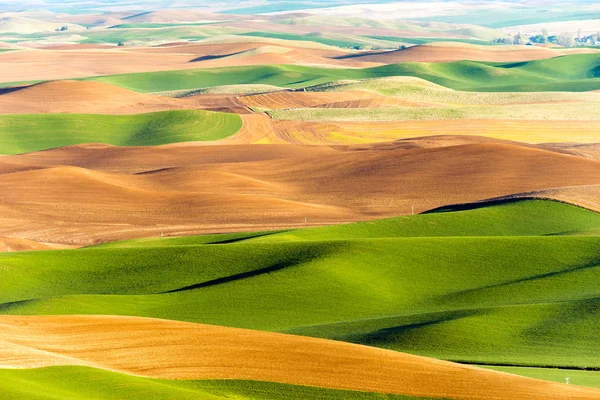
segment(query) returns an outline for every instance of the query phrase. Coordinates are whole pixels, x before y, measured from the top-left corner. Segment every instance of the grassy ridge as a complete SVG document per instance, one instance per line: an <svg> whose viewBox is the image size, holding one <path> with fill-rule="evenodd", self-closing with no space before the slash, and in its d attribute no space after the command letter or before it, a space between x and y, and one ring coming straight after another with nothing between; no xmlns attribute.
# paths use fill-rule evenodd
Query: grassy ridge
<svg viewBox="0 0 600 400"><path fill-rule="evenodd" d="M237 132L242 126L241 118L237 115L196 110L197 111L169 111L143 114L127 115L56 114L25 114L0 116L0 154L15 154L74 144L96 142L125 146L157 145L185 141L205 141L221 139Z"/></svg>
<svg viewBox="0 0 600 400"><path fill-rule="evenodd" d="M346 79L349 74L360 78L362 71L338 70L323 68L317 68L289 65L272 65L270 66L248 66L159 72L139 73L106 76L89 79L102 81L140 92L155 92L212 87L227 85L254 84L269 85L283 87L300 87L323 83L333 80Z"/></svg>
<svg viewBox="0 0 600 400"><path fill-rule="evenodd" d="M490 63L467 61L444 63L412 63L394 64L364 69L344 69L322 68L292 65L250 66L128 74L89 78L93 80L100 80L140 92L155 92L241 84L264 84L292 88L306 87L341 80L355 80L397 76L409 76L421 78L455 90L500 92L517 91L586 91L600 89L600 55L594 54L564 56L545 60L517 63Z"/></svg>
<svg viewBox="0 0 600 400"><path fill-rule="evenodd" d="M0 392L3 400L154 400L217 400L221 399L254 400L277 400L282 399L299 400L308 399L331 400L401 400L418 399L414 397L359 392L255 381L223 380L168 380L150 379L85 367L52 367L37 369L15 370L0 370Z"/></svg>
<svg viewBox="0 0 600 400"><path fill-rule="evenodd" d="M595 345L600 338L596 328L600 319L600 255L600 214L565 204L540 200L516 202L457 212L435 213L365 223L263 234L200 238L146 239L80 250L8 254L0 255L4 278L0 285L0 312L11 314L105 314L146 316L294 333L349 341L458 361L543 366L599 367Z"/></svg>

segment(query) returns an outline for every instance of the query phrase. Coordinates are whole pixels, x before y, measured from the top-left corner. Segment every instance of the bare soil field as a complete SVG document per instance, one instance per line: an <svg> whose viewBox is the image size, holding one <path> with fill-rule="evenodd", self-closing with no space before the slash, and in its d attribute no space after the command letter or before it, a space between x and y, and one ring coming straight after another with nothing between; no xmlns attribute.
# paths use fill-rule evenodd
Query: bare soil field
<svg viewBox="0 0 600 400"><path fill-rule="evenodd" d="M598 53L597 49L556 49L533 46L492 46L488 47L454 43L440 43L415 46L400 50L367 52L358 55L344 56L342 58L352 58L360 61L386 64L408 62L447 62L467 60L474 61L503 62L518 62L550 58L568 54L575 54Z"/></svg>
<svg viewBox="0 0 600 400"><path fill-rule="evenodd" d="M295 47L289 44L273 44L267 39L255 41L236 41L201 45L193 44L174 46L99 49L95 46L90 49L80 49L79 45L63 46L58 49L53 48L12 51L0 55L0 82L12 82L27 81L33 79L44 80L68 79L125 73L208 68L247 65L289 64L358 67L365 67L377 65L360 61L337 59L348 52L328 49L324 50L319 46Z"/></svg>
<svg viewBox="0 0 600 400"><path fill-rule="evenodd" d="M524 192L600 184L600 161L569 154L564 148L551 151L529 145L460 136L455 143L447 139L414 140L372 145L325 146L277 145L233 145L205 146L188 144L153 147L117 147L102 145L82 145L0 158L0 189L3 194L0 222L0 235L49 243L83 245L142 236L175 235L269 229L304 226L306 217L310 225L339 223L409 214L413 205L420 212L447 204L461 203ZM579 203L579 193L559 192L575 204ZM583 200L589 208L600 209L598 202L586 195Z"/></svg>

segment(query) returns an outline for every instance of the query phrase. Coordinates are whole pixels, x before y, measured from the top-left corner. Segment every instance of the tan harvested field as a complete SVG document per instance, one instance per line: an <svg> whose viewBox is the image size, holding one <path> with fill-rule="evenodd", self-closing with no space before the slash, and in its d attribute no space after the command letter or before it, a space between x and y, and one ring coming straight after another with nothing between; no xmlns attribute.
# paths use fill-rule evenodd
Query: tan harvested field
<svg viewBox="0 0 600 400"><path fill-rule="evenodd" d="M54 244L42 243L37 242L25 239L13 238L6 237L0 236L0 252L17 251L47 250L56 249L60 249L69 248L70 246Z"/></svg>
<svg viewBox="0 0 600 400"><path fill-rule="evenodd" d="M116 147L100 145L82 145L0 158L0 191L4 194L0 210L0 235L52 243L79 245L160 234L177 235L304 226L305 217L313 225L347 222L408 214L414 204L419 212L447 204L468 202L517 193L565 187L600 184L600 161L564 154L565 150L549 151L527 145L477 138L460 137L455 141L432 138L373 145L327 146L277 145L233 145L207 146L188 144L157 147ZM574 196L570 201L577 203L578 197Z"/></svg>
<svg viewBox="0 0 600 400"><path fill-rule="evenodd" d="M546 144L542 144L541 147L556 150L560 149L572 154L596 160L600 160L600 143L592 143L588 144L582 143L550 143Z"/></svg>
<svg viewBox="0 0 600 400"><path fill-rule="evenodd" d="M32 79L45 80L67 79L125 73L206 68L246 65L289 64L358 67L366 67L376 65L355 60L343 60L338 58L348 53L342 50L329 49L324 46L297 47L288 43L276 44L282 41L257 40L243 42L237 41L220 43L190 44L175 46L97 49L79 49L77 44L73 49L61 50L50 48L7 52L0 55L0 82L10 82L27 81Z"/></svg>
<svg viewBox="0 0 600 400"><path fill-rule="evenodd" d="M507 49L502 48L459 44L435 44L416 46L401 50L382 52L357 52L306 42L285 41L274 39L247 39L233 38L220 41L208 40L204 43L190 43L166 46L146 47L118 47L106 48L93 45L68 45L8 52L0 54L0 82L16 82L34 79L43 80L69 79L103 75L140 72L210 68L246 65L292 64L332 67L363 68L402 62L430 62L453 61L462 59L488 61L521 61L553 57L574 52L598 52L593 49L560 50L541 47L511 46Z"/></svg>
<svg viewBox="0 0 600 400"><path fill-rule="evenodd" d="M340 389L457 399L501 399L528 400L575 399L579 400L600 398L600 390L532 379L418 356L335 341L251 330L133 317L95 316L1 316L0 321L0 367L27 368L58 365L83 365L154 378L179 379L234 379L268 381Z"/></svg>
<svg viewBox="0 0 600 400"><path fill-rule="evenodd" d="M308 122L289 120L274 120L265 115L242 115L243 125L241 130L231 137L224 139L222 143L284 143L307 144L343 144L383 142L422 136L443 135L459 135L482 136L530 143L565 142L594 143L598 142L599 121L537 120L466 119L366 122Z"/></svg>
<svg viewBox="0 0 600 400"><path fill-rule="evenodd" d="M499 199L532 198L539 198L556 200L576 205L600 212L600 185L585 185L583 186L573 186L520 193L502 197Z"/></svg>
<svg viewBox="0 0 600 400"><path fill-rule="evenodd" d="M356 55L346 56L365 62L386 64L408 62L446 62L466 60L475 61L504 62L516 62L550 58L568 54L598 53L597 49L554 49L542 47L526 46L477 46L468 44L448 43L435 43L410 47L400 50L367 52Z"/></svg>
<svg viewBox="0 0 600 400"><path fill-rule="evenodd" d="M239 113L243 114L252 112L234 96L222 95L210 95L194 96L183 98L175 98L138 93L102 82L66 81L51 81L25 87L21 89L0 94L0 114L59 113L123 114L130 114L170 110L198 109Z"/></svg>
<svg viewBox="0 0 600 400"><path fill-rule="evenodd" d="M271 93L243 96L238 99L248 107L263 109L317 108L369 108L373 107L378 108L385 107L420 106L423 104L405 101L399 98L385 96L364 91L326 92L301 92L279 91Z"/></svg>

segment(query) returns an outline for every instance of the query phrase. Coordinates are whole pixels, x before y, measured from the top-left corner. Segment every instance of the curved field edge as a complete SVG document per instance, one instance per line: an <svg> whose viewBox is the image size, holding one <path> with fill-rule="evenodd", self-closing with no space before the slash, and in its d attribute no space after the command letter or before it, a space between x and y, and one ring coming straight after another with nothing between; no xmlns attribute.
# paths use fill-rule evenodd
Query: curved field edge
<svg viewBox="0 0 600 400"><path fill-rule="evenodd" d="M278 400L283 398L293 400L315 399L326 400L428 400L428 398L331 389L271 382L232 380L172 380L147 378L87 367L62 366L36 369L0 369L0 392L4 400L142 400L170 400L174 399L187 400L214 400L234 398L240 400Z"/></svg>
<svg viewBox="0 0 600 400"><path fill-rule="evenodd" d="M22 114L0 115L0 154L15 154L85 143L101 143L122 146L134 146L157 145L190 141L211 141L225 138L234 134L242 128L242 122L239 115L198 110L177 110L143 114L125 115L69 114Z"/></svg>
<svg viewBox="0 0 600 400"><path fill-rule="evenodd" d="M257 381L223 380L164 380L139 377L88 367L63 366L34 369L0 369L0 390L5 400L142 400L150 398L154 400L170 400L174 398L185 400L214 400L235 398L239 400L278 400L283 398L293 400L316 399L325 400L429 400L428 398L330 389ZM533 368L495 367L483 367L513 374L562 383L565 377L569 377L572 385L600 388L600 372Z"/></svg>
<svg viewBox="0 0 600 400"><path fill-rule="evenodd" d="M409 76L421 78L452 89L468 91L510 92L563 91L588 91L600 89L600 78L599 73L600 55L594 54L560 56L562 57L518 63L497 63L466 61L439 63L413 63L391 64L379 67L360 69L325 68L289 65L248 66L159 72L139 73L86 78L92 80L99 80L139 92L156 92L189 89L195 89L227 85L252 84L263 84L289 88L300 88L318 85L341 80L356 80L397 76Z"/></svg>
<svg viewBox="0 0 600 400"><path fill-rule="evenodd" d="M452 89L477 92L530 92L563 91L582 92L600 89L600 76L599 78L600 54L575 54L540 60L517 63L498 63L467 61L436 63L413 63L391 64L371 68L353 69L313 67L286 64L211 68L210 69L180 70L122 74L91 77L83 80L99 80L139 92L160 92L207 88L228 85L238 85L257 84L289 88L303 88L343 80L357 80L398 76L408 76L417 77ZM3 88L32 82L1 83Z"/></svg>
<svg viewBox="0 0 600 400"><path fill-rule="evenodd" d="M526 200L457 212L435 213L370 222L257 235L249 234L187 238L146 239L81 250L10 254L0 256L6 279L1 283L1 314L109 314L145 316L292 333L347 341L461 362L543 366L599 367L594 346L598 339L599 293L596 283L600 277L600 261L598 257L600 214L557 202Z"/></svg>
<svg viewBox="0 0 600 400"><path fill-rule="evenodd" d="M575 399L595 399L600 393L596 390L541 381L433 359L336 341L257 331L145 318L104 316L54 316L16 317L2 316L0 320L2 328L0 335L0 361L3 365L21 368L70 365L89 366L145 377L189 380L206 379L231 379L254 380L340 389L429 397L464 399L474 398L505 399L508 392L514 400L561 399L567 397Z"/></svg>

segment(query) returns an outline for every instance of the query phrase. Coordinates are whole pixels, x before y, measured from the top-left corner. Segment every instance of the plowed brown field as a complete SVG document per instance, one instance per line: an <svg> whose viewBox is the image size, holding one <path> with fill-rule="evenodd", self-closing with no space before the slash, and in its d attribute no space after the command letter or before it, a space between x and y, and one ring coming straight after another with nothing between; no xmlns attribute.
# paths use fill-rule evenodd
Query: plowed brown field
<svg viewBox="0 0 600 400"><path fill-rule="evenodd" d="M600 161L546 150L527 145L476 138L460 137L455 145L447 139L427 139L368 146L231 145L203 146L190 144L153 147L76 146L0 158L0 190L3 194L0 217L0 235L46 242L79 245L133 237L157 235L161 232L172 235L303 226L305 217L312 224L338 223L406 214L414 204L418 212L445 205L519 193L565 187L600 184ZM578 196L570 200L577 204Z"/></svg>

